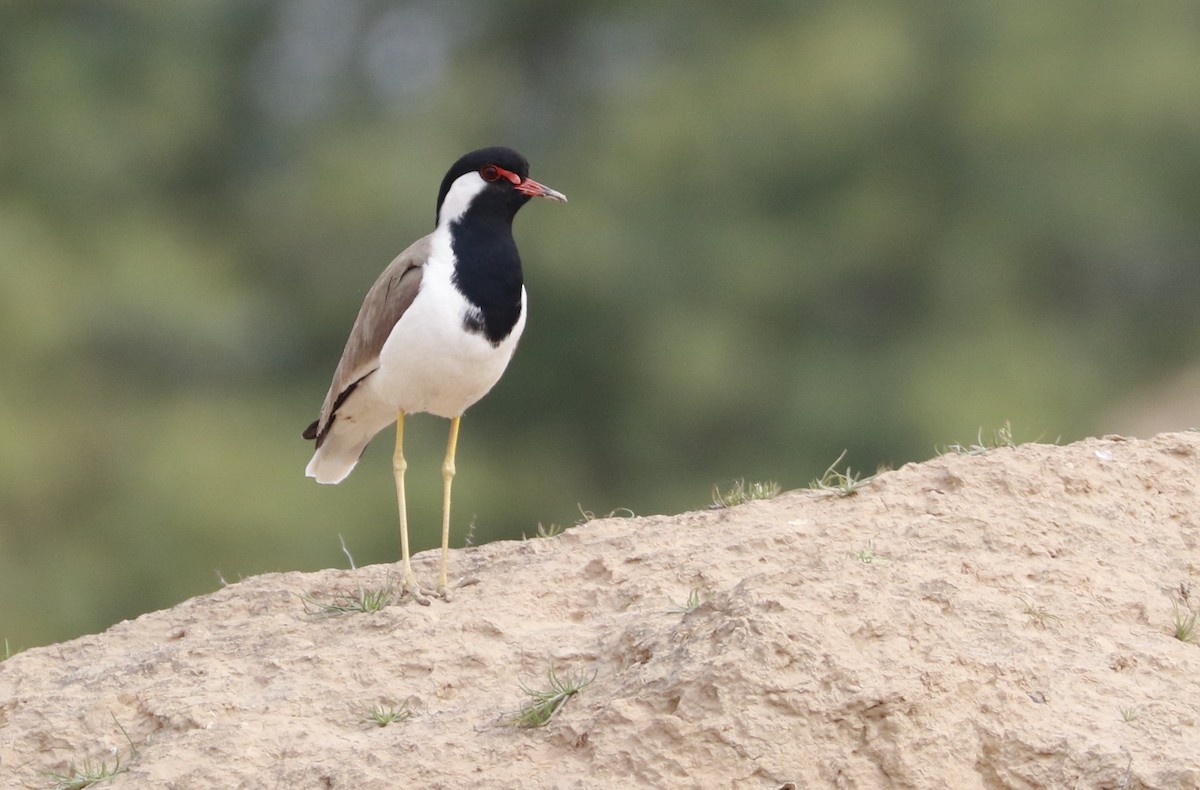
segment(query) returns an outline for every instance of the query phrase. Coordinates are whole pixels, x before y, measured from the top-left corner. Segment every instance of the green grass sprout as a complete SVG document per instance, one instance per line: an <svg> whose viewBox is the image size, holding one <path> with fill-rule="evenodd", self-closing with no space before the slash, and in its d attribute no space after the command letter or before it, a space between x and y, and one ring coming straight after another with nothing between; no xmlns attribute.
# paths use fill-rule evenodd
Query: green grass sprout
<svg viewBox="0 0 1200 790"><path fill-rule="evenodd" d="M731 507L753 500L768 499L775 497L781 492L781 486L776 481L753 482L747 483L745 479L738 479L733 482L728 490L722 491L716 483L712 488L712 502L709 509L719 509Z"/></svg>
<svg viewBox="0 0 1200 790"><path fill-rule="evenodd" d="M394 706L378 704L370 707L364 708L358 717L361 723L380 728L386 727L393 723L407 720L412 714L405 703L398 707Z"/></svg>
<svg viewBox="0 0 1200 790"><path fill-rule="evenodd" d="M563 707L570 698L578 693L595 679L595 673L586 678L580 673L561 679L552 667L548 673L549 689L545 691L531 688L522 682L520 687L531 698L509 719L510 723L523 728L536 728L545 726Z"/></svg>
<svg viewBox="0 0 1200 790"><path fill-rule="evenodd" d="M313 614L332 616L355 613L371 613L380 611L390 604L393 598L393 586L390 581L384 587L366 589L360 585L356 592L339 591L324 599L313 594L308 594L301 596L306 611Z"/></svg>
<svg viewBox="0 0 1200 790"><path fill-rule="evenodd" d="M853 472L848 465L844 473L836 470L837 465L846 457L847 451L843 450L836 460L826 469L821 478L813 480L810 484L810 489L822 492L833 493L842 496L851 496L872 480L874 476L863 477L858 473Z"/></svg>

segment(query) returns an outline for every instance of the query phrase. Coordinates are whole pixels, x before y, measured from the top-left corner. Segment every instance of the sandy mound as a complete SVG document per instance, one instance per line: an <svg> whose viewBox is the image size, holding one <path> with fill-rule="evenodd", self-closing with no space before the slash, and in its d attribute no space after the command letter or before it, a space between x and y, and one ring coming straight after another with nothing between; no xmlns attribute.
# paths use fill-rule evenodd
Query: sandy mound
<svg viewBox="0 0 1200 790"><path fill-rule="evenodd" d="M120 757L127 770L106 786L143 788L646 787L854 787L865 788L1200 787L1200 646L1173 637L1173 601L1200 609L1200 434L1187 432L1138 441L1105 438L1062 447L1034 445L943 457L890 472L849 498L802 491L729 509L675 516L592 521L555 538L493 544L452 554L452 569L467 579L451 603L391 605L379 613L322 617L307 611L301 597L382 586L395 567L260 576L72 642L23 652L0 664L0 773L5 787L45 787L46 773ZM549 669L596 677L542 729L521 729L508 720L527 698L519 683L546 689ZM380 728L358 720L365 707L407 705L412 717ZM434 579L436 557L428 552L417 563L422 580ZM703 592L699 607L677 611L694 588Z"/></svg>

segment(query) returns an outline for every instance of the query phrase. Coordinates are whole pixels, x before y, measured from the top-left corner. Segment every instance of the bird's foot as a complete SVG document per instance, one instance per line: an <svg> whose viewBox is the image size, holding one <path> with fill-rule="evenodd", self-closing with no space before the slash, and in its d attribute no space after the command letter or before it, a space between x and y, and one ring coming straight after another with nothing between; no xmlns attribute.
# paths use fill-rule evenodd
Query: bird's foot
<svg viewBox="0 0 1200 790"><path fill-rule="evenodd" d="M455 589L475 585L480 583L479 577L462 577L452 583L452 584L443 579L439 584L435 595L448 603L452 600L451 589Z"/></svg>
<svg viewBox="0 0 1200 790"><path fill-rule="evenodd" d="M419 604L425 606L429 606L431 602L428 596L430 593L419 586L414 577L409 577L404 580L402 587L402 594L408 594Z"/></svg>

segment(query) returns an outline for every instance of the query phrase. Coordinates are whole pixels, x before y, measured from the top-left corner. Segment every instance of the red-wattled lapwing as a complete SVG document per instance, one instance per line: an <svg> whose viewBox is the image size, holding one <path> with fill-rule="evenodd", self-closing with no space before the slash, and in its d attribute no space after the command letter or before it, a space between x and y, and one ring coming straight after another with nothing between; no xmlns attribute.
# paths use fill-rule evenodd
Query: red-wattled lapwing
<svg viewBox="0 0 1200 790"><path fill-rule="evenodd" d="M320 483L337 484L350 474L370 439L393 422L397 423L393 465L398 501L405 590L426 604L410 565L404 481L403 431L405 414L425 412L452 420L442 470L444 484L441 567L437 593L446 596L451 493L458 430L462 413L491 390L509 363L526 322L526 298L519 255L511 232L515 213L534 196L565 202L567 197L529 178L528 160L509 148L491 147L464 155L447 171L438 194L435 230L406 249L386 268L368 292L355 321L318 418L303 433L304 438L316 440L316 450L305 472Z"/></svg>

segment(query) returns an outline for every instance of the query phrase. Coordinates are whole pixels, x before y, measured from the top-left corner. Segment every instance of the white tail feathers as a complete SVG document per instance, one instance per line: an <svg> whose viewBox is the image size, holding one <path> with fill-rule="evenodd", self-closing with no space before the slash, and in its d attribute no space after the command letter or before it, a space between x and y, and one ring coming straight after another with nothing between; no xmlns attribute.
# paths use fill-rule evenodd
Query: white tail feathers
<svg viewBox="0 0 1200 790"><path fill-rule="evenodd" d="M336 484L341 482L352 472L371 437L351 436L332 430L326 437L322 445L315 453L305 469L306 476L314 479L320 484Z"/></svg>
<svg viewBox="0 0 1200 790"><path fill-rule="evenodd" d="M316 452L306 467L305 472L306 476L313 479L322 484L337 484L343 481L352 471L357 463L357 457L352 460L348 460L344 458L335 458L327 456L323 449Z"/></svg>

